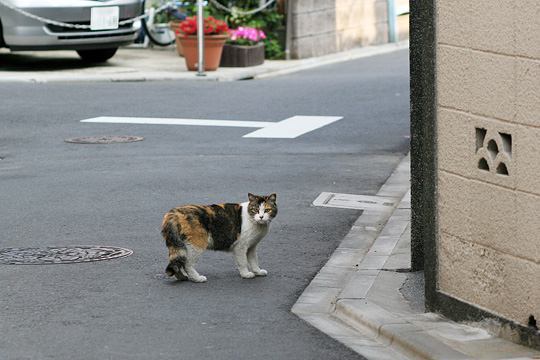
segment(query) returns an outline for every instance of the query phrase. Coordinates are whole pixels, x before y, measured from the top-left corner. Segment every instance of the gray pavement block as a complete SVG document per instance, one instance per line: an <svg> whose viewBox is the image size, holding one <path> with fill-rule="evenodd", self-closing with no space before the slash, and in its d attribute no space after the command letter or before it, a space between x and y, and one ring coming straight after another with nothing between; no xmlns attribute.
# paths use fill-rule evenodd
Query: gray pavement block
<svg viewBox="0 0 540 360"><path fill-rule="evenodd" d="M409 190L405 195L402 200L400 204L398 205L398 209L410 209L411 207L411 191Z"/></svg>
<svg viewBox="0 0 540 360"><path fill-rule="evenodd" d="M395 184L397 185L388 185L381 189L377 194L377 195L384 196L391 196L395 197L400 195L398 194L402 194L404 190L404 186L399 184Z"/></svg>
<svg viewBox="0 0 540 360"><path fill-rule="evenodd" d="M315 286L320 287L335 287L342 288L343 284L347 282L351 275L355 272L354 268L343 269L342 267L337 267L327 264L322 268L316 276L311 283Z"/></svg>
<svg viewBox="0 0 540 360"><path fill-rule="evenodd" d="M410 208L400 208L398 204L398 208L395 209L392 215L392 219L395 220L405 221L409 222L410 220Z"/></svg>
<svg viewBox="0 0 540 360"><path fill-rule="evenodd" d="M410 359L398 353L387 346L380 345L378 346L351 346L351 348L367 358L367 359L386 360L408 360Z"/></svg>
<svg viewBox="0 0 540 360"><path fill-rule="evenodd" d="M483 340L488 339L492 337L486 330L480 328L468 326L464 324L460 324L452 322L446 321L438 322L438 326L432 328L428 330L429 333L445 339L451 341L461 342L464 341L468 342L469 341Z"/></svg>
<svg viewBox="0 0 540 360"><path fill-rule="evenodd" d="M332 337L351 338L358 338L358 334L355 329L344 323L338 319L330 315L302 315L302 319L308 322L313 326L317 328ZM358 345L364 342L369 345L376 345L375 338L366 338L364 339L359 339Z"/></svg>
<svg viewBox="0 0 540 360"><path fill-rule="evenodd" d="M478 340L463 342L452 342L451 345L457 349L465 352L475 359L510 359L514 360L521 359L536 359L540 358L539 353L533 349L529 349L524 347L498 338L492 337L485 340Z"/></svg>
<svg viewBox="0 0 540 360"><path fill-rule="evenodd" d="M374 230L380 232L384 226L387 220L392 213L394 208L382 207L377 211L373 209L365 210L363 214L357 220L354 225L361 227L365 230Z"/></svg>
<svg viewBox="0 0 540 360"><path fill-rule="evenodd" d="M368 254L375 255L384 255L388 256L391 255L399 240L400 237L384 235L380 235L377 239L373 244L369 250Z"/></svg>
<svg viewBox="0 0 540 360"><path fill-rule="evenodd" d="M412 324L386 324L381 327L380 332L382 336L392 339L392 346L399 348L401 352L413 358L431 359L460 360L471 359L471 357L460 352L431 336Z"/></svg>
<svg viewBox="0 0 540 360"><path fill-rule="evenodd" d="M377 277L379 272L375 270L360 270L351 275L345 287L338 297L341 299L365 299L368 293L375 281Z"/></svg>
<svg viewBox="0 0 540 360"><path fill-rule="evenodd" d="M340 267L354 269L356 264L358 264L362 258L362 254L359 250L353 249L349 249L337 248L330 259L327 263L328 266L336 267Z"/></svg>
<svg viewBox="0 0 540 360"><path fill-rule="evenodd" d="M420 328L425 331L430 329L437 328L442 323L448 321L443 316L435 313L413 313L415 314L403 315L402 319Z"/></svg>
<svg viewBox="0 0 540 360"><path fill-rule="evenodd" d="M363 270L378 270L382 269L384 265L388 258L388 256L384 255L369 254L369 252L358 264L358 269Z"/></svg>
<svg viewBox="0 0 540 360"><path fill-rule="evenodd" d="M352 249L363 250L363 254L367 252L376 238L378 233L376 231L370 230L366 231L363 226L357 226L355 225L342 241L339 246L339 249Z"/></svg>
<svg viewBox="0 0 540 360"><path fill-rule="evenodd" d="M406 229L410 222L410 220L406 220L405 218L399 219L394 219L390 218L389 222L387 224L383 229L381 232L380 236L387 236L391 237L394 236L399 238L403 233Z"/></svg>
<svg viewBox="0 0 540 360"><path fill-rule="evenodd" d="M405 252L401 252L399 253L395 253L388 257L388 258L383 267L383 269L388 270L396 270L409 269L411 268L411 264L410 253Z"/></svg>
<svg viewBox="0 0 540 360"><path fill-rule="evenodd" d="M408 302L404 301L403 295L400 293L399 289L407 277L406 273L402 273L387 271L381 271L378 276L375 282L371 288L367 297L368 300L386 310L400 317L411 312L411 308Z"/></svg>
<svg viewBox="0 0 540 360"><path fill-rule="evenodd" d="M381 307L365 299L339 299L336 304L336 308L335 315L348 324L359 329L373 332L375 334L380 335L380 330L383 325L394 324L406 324L407 322L394 315ZM386 338L380 339L380 341L390 343L390 339Z"/></svg>
<svg viewBox="0 0 540 360"><path fill-rule="evenodd" d="M305 290L292 308L292 312L297 314L312 313L329 313L333 311L339 294L341 290L340 288L334 288L323 286L317 286L311 283Z"/></svg>

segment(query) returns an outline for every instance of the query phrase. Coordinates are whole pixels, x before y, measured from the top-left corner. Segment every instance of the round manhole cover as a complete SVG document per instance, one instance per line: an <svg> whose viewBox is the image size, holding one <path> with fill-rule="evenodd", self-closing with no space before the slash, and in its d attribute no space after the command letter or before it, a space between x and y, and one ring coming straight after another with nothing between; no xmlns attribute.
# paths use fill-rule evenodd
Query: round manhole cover
<svg viewBox="0 0 540 360"><path fill-rule="evenodd" d="M0 249L0 264L17 265L38 265L61 264L89 262L114 259L131 255L133 251L128 249L109 246L77 246L75 247L57 247L35 248L12 248Z"/></svg>
<svg viewBox="0 0 540 360"><path fill-rule="evenodd" d="M84 144L104 144L123 143L127 143L141 141L145 139L139 136L106 136L96 136L78 137L65 139L65 142L69 143Z"/></svg>

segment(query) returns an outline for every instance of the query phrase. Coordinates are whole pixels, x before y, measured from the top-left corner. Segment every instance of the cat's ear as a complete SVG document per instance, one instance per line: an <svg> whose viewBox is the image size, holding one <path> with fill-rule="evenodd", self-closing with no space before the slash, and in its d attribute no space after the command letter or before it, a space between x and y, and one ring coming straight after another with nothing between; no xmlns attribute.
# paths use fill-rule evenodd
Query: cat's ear
<svg viewBox="0 0 540 360"><path fill-rule="evenodd" d="M270 195L267 198L268 200L272 202L276 202L277 195L274 193Z"/></svg>
<svg viewBox="0 0 540 360"><path fill-rule="evenodd" d="M248 193L248 198L250 202L255 202L257 200L257 196L251 193Z"/></svg>

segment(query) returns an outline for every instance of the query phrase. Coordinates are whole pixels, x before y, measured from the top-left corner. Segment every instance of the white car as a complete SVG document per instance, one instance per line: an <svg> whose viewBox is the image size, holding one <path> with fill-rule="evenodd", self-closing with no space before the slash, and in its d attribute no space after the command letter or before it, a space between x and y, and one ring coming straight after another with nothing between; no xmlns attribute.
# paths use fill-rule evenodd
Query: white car
<svg viewBox="0 0 540 360"><path fill-rule="evenodd" d="M130 44L134 41L138 34L140 26L140 21L130 21L144 13L144 0L0 0L0 47L7 47L13 51L22 50L53 50L68 49L75 50L83 60L94 62L102 62L107 60L115 54L119 46ZM85 28L75 28L64 25L71 24L83 25Z"/></svg>

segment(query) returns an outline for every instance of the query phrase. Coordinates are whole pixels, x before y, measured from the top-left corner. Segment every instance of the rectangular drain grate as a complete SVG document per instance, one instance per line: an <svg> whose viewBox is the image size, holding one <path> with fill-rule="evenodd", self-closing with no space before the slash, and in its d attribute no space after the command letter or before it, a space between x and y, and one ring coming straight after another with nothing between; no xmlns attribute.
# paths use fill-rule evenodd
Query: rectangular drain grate
<svg viewBox="0 0 540 360"><path fill-rule="evenodd" d="M313 202L314 206L330 207L365 210L368 209L374 209L382 207L393 207L398 203L398 199L391 197L360 195L326 192L322 192Z"/></svg>

